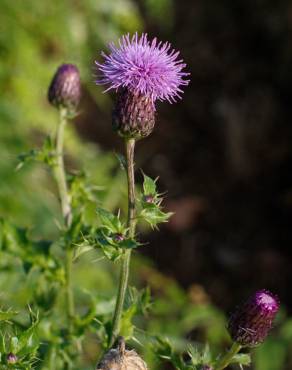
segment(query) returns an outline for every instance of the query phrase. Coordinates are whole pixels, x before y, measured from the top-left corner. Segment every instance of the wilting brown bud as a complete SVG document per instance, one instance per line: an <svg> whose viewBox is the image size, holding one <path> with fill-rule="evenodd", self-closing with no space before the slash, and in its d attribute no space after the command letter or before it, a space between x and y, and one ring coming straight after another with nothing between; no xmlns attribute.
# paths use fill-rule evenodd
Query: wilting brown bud
<svg viewBox="0 0 292 370"><path fill-rule="evenodd" d="M104 356L99 364L97 365L96 370L147 370L147 365L137 353L133 350L127 350L125 347L125 341L121 336L119 339L117 348L113 348L108 351Z"/></svg>
<svg viewBox="0 0 292 370"><path fill-rule="evenodd" d="M155 123L155 107L151 98L143 95L138 92L132 92L126 89L122 89L118 95L117 101L113 113L113 129L118 132L120 136L128 138L133 138L137 139L147 137L153 130Z"/></svg>

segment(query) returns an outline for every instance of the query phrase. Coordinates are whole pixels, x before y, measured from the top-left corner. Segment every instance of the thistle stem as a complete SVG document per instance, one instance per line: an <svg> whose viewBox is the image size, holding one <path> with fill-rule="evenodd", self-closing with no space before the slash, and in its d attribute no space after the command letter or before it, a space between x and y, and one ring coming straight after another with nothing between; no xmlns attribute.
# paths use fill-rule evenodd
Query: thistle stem
<svg viewBox="0 0 292 370"><path fill-rule="evenodd" d="M60 109L60 118L57 130L56 137L56 164L54 170L55 178L57 183L61 206L65 227L67 229L71 226L72 218L72 212L69 194L68 193L65 171L63 155L64 130L67 122L67 113L66 109ZM66 300L66 304L68 327L70 333L72 330L72 319L74 316L74 299L72 289L72 282L71 280L72 270L73 252L70 245L66 245L65 258L65 282Z"/></svg>
<svg viewBox="0 0 292 370"><path fill-rule="evenodd" d="M221 358L218 361L214 368L214 370L222 370L226 368L232 361L233 357L239 352L242 347L241 345L235 342L234 342L228 352Z"/></svg>
<svg viewBox="0 0 292 370"><path fill-rule="evenodd" d="M131 251L130 249L124 250L121 263L121 267L119 284L116 303L113 320L111 335L109 339L109 347L111 347L119 334L120 328L120 323L124 304L125 296L128 284L130 261L131 255ZM135 235L136 222L135 217L135 187L134 164L134 159L135 139L125 139L127 171L128 193L128 216L127 220L128 232L128 236L133 239Z"/></svg>

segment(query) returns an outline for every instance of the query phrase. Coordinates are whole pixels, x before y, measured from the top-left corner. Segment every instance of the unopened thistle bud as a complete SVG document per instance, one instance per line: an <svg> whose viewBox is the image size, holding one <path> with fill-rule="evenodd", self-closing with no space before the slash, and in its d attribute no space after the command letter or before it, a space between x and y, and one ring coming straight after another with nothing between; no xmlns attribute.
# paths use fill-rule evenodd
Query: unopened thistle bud
<svg viewBox="0 0 292 370"><path fill-rule="evenodd" d="M179 53L172 49L169 43L158 42L155 37L151 42L148 38L147 34L142 34L140 38L137 33L132 38L128 35L122 36L118 43L118 47L113 43L109 44L110 54L101 53L105 60L103 64L96 62L98 72L97 77L96 84L109 86L107 90L114 89L118 91L118 97L116 105L113 115L113 127L121 136L129 138L140 138L148 136L153 130L155 122L155 102L158 100L162 101L166 100L171 103L181 97L182 91L181 86L188 85L189 81L184 78L190 73L183 72L185 65L182 60L178 58Z"/></svg>
<svg viewBox="0 0 292 370"><path fill-rule="evenodd" d="M228 327L230 334L233 340L243 346L254 346L264 341L267 336L279 308L279 303L278 298L268 291L266 290L262 290L257 292L252 296L241 306L236 310L229 320Z"/></svg>
<svg viewBox="0 0 292 370"><path fill-rule="evenodd" d="M10 364L15 364L17 361L18 360L16 355L12 353L9 353L6 358L7 363Z"/></svg>
<svg viewBox="0 0 292 370"><path fill-rule="evenodd" d="M79 70L75 65L71 64L62 64L57 70L53 78L48 91L48 99L51 104L58 108L66 108L69 113L75 113L81 97L81 86Z"/></svg>
<svg viewBox="0 0 292 370"><path fill-rule="evenodd" d="M108 351L104 356L99 364L97 365L96 370L147 370L147 367L145 363L141 358L135 351L131 350L126 350L125 343L123 338L119 338L119 342L117 348L113 348Z"/></svg>

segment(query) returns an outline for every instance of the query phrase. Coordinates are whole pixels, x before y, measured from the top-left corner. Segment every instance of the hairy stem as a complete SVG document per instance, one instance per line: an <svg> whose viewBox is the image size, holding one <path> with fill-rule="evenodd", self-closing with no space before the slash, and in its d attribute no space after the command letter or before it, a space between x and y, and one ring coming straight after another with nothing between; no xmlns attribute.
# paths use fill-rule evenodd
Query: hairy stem
<svg viewBox="0 0 292 370"><path fill-rule="evenodd" d="M239 344L235 342L233 344L227 353L221 358L218 361L214 368L214 370L222 370L226 368L232 361L233 357L239 352L242 346Z"/></svg>
<svg viewBox="0 0 292 370"><path fill-rule="evenodd" d="M72 213L70 199L67 186L64 163L63 154L64 131L67 121L66 115L67 115L66 109L60 109L60 119L57 130L56 137L56 164L54 170L56 180L58 188L63 217L66 229L70 227L72 220ZM73 252L70 245L67 244L65 254L65 278L66 304L68 327L70 333L72 330L72 319L74 316L74 299L72 289L71 274L72 270Z"/></svg>
<svg viewBox="0 0 292 370"><path fill-rule="evenodd" d="M122 258L120 276L119 284L116 303L113 320L111 335L109 341L109 346L112 346L115 340L119 334L120 328L120 323L124 304L125 296L128 284L130 262L131 254L131 250L129 249L124 251ZM128 212L127 225L129 229L128 234L129 238L134 238L135 234L136 223L135 216L135 188L134 165L134 159L135 139L125 139L126 153L127 171L128 193Z"/></svg>

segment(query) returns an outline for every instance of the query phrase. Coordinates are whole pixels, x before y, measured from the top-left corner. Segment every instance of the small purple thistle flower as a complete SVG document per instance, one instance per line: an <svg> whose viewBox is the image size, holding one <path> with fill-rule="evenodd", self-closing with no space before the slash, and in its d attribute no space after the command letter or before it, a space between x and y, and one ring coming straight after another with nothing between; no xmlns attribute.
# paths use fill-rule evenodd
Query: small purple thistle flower
<svg viewBox="0 0 292 370"><path fill-rule="evenodd" d="M113 238L115 242L119 243L120 242L124 241L125 238L123 234L119 233L115 234Z"/></svg>
<svg viewBox="0 0 292 370"><path fill-rule="evenodd" d="M235 312L231 317L228 324L228 329L233 340L243 346L254 346L264 341L267 335L272 326L273 321L279 309L279 302L278 298L267 290L260 290L253 295L241 306Z"/></svg>
<svg viewBox="0 0 292 370"><path fill-rule="evenodd" d="M17 361L18 360L16 355L12 353L9 353L6 358L7 363L10 364L15 364Z"/></svg>
<svg viewBox="0 0 292 370"><path fill-rule="evenodd" d="M213 368L212 367L208 365L204 365L201 369L202 370L213 370Z"/></svg>
<svg viewBox="0 0 292 370"><path fill-rule="evenodd" d="M58 108L66 108L70 113L74 113L80 101L81 95L81 86L79 70L75 65L71 64L62 64L57 70L55 74L49 87L48 94L48 99L50 103Z"/></svg>
<svg viewBox="0 0 292 370"><path fill-rule="evenodd" d="M178 59L179 52L172 50L169 42L161 43L155 38L151 41L148 40L147 34L142 34L140 38L136 32L131 38L129 34L121 37L118 42L118 47L113 43L109 43L110 54L101 53L104 58L104 63L95 62L98 73L96 81L96 85L108 85L107 91L113 89L119 91L118 101L114 111L113 120L114 127L122 136L129 137L141 137L149 135L152 131L155 121L155 104L156 100L174 102L181 97L182 91L181 87L189 84L189 80L184 78L190 74L182 71L186 66L182 59Z"/></svg>

